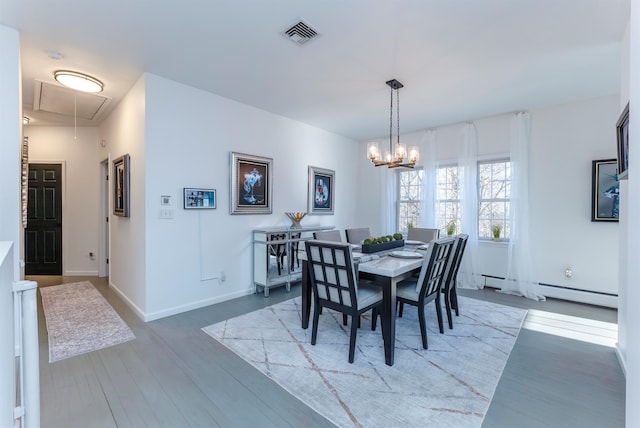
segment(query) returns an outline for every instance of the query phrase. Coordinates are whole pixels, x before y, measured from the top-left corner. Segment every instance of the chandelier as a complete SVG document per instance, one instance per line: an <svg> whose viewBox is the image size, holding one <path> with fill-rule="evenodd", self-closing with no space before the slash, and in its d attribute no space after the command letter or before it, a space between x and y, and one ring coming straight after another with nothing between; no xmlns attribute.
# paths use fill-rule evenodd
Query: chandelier
<svg viewBox="0 0 640 428"><path fill-rule="evenodd" d="M401 83L395 79L385 82L391 89L390 116L389 150L385 152L384 160L381 156L381 153L377 142L368 143L367 150L367 156L376 167L385 165L389 168L405 167L410 168L414 167L419 157L419 151L417 147L413 146L407 151L406 145L400 143L399 105L399 89L404 87ZM394 150L393 137L393 121L394 91L396 95L397 139Z"/></svg>

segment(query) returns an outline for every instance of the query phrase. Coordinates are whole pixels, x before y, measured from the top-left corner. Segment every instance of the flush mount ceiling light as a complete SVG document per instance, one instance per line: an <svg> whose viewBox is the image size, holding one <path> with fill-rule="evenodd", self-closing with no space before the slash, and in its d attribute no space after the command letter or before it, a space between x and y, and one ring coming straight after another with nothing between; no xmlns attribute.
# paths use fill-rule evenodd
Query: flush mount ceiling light
<svg viewBox="0 0 640 428"><path fill-rule="evenodd" d="M93 93L101 92L105 85L100 81L93 77L83 73L66 70L58 70L54 72L54 78L63 85L76 90Z"/></svg>
<svg viewBox="0 0 640 428"><path fill-rule="evenodd" d="M412 146L408 153L406 145L400 143L399 104L399 89L403 88L403 84L394 79L385 82L391 89L390 117L389 149L385 154L383 160L377 142L369 143L367 149L367 156L372 163L376 166L386 166L390 168L405 167L410 168L414 167L419 157L418 147ZM396 95L397 131L397 140L394 151L393 138L393 100L394 90Z"/></svg>

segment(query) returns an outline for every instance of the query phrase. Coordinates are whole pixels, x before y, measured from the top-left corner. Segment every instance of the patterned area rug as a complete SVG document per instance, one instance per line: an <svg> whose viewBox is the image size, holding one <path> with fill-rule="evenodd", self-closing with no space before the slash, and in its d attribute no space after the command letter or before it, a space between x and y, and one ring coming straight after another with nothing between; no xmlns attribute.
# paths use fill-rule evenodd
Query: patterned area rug
<svg viewBox="0 0 640 428"><path fill-rule="evenodd" d="M206 333L223 344L264 373L290 392L340 427L480 427L500 377L526 314L526 310L460 297L460 317L454 317L454 330L448 329L445 316L445 334L439 334L434 303L428 305L427 314L429 350L422 349L416 307L405 306L403 318L397 318L395 363L392 367L385 365L380 326L372 333L368 316L364 316L358 333L354 364L348 364L349 326L342 326L342 314L325 309L320 317L316 346L310 345L311 327L306 331L301 328L300 297L235 318L203 328Z"/></svg>
<svg viewBox="0 0 640 428"><path fill-rule="evenodd" d="M104 298L89 281L40 288L48 335L49 347L49 363L101 349L135 339L133 332Z"/></svg>

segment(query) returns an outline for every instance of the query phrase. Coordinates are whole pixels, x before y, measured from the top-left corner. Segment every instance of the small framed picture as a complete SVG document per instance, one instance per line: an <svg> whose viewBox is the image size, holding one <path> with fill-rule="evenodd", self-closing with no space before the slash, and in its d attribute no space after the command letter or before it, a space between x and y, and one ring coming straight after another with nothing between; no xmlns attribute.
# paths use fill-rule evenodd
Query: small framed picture
<svg viewBox="0 0 640 428"><path fill-rule="evenodd" d="M592 210L591 221L600 221L619 222L619 186L617 166L617 159L608 159L606 160L596 160L592 162Z"/></svg>
<svg viewBox="0 0 640 428"><path fill-rule="evenodd" d="M216 209L216 189L192 188L184 188L184 209Z"/></svg>
<svg viewBox="0 0 640 428"><path fill-rule="evenodd" d="M308 173L308 210L309 214L334 214L334 198L335 176L335 171L311 166L309 166Z"/></svg>
<svg viewBox="0 0 640 428"><path fill-rule="evenodd" d="M113 181L114 185L113 192L113 211L114 215L125 217L130 217L130 158L129 154L126 154L113 161L113 176L115 177Z"/></svg>

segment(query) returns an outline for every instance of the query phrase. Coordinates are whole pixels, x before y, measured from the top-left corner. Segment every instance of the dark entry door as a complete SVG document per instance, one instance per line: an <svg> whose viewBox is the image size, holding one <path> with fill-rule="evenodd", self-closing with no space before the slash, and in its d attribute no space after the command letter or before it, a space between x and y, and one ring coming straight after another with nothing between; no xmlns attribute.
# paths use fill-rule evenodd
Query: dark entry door
<svg viewBox="0 0 640 428"><path fill-rule="evenodd" d="M27 227L25 231L25 275L62 275L62 229L61 164L29 164Z"/></svg>

